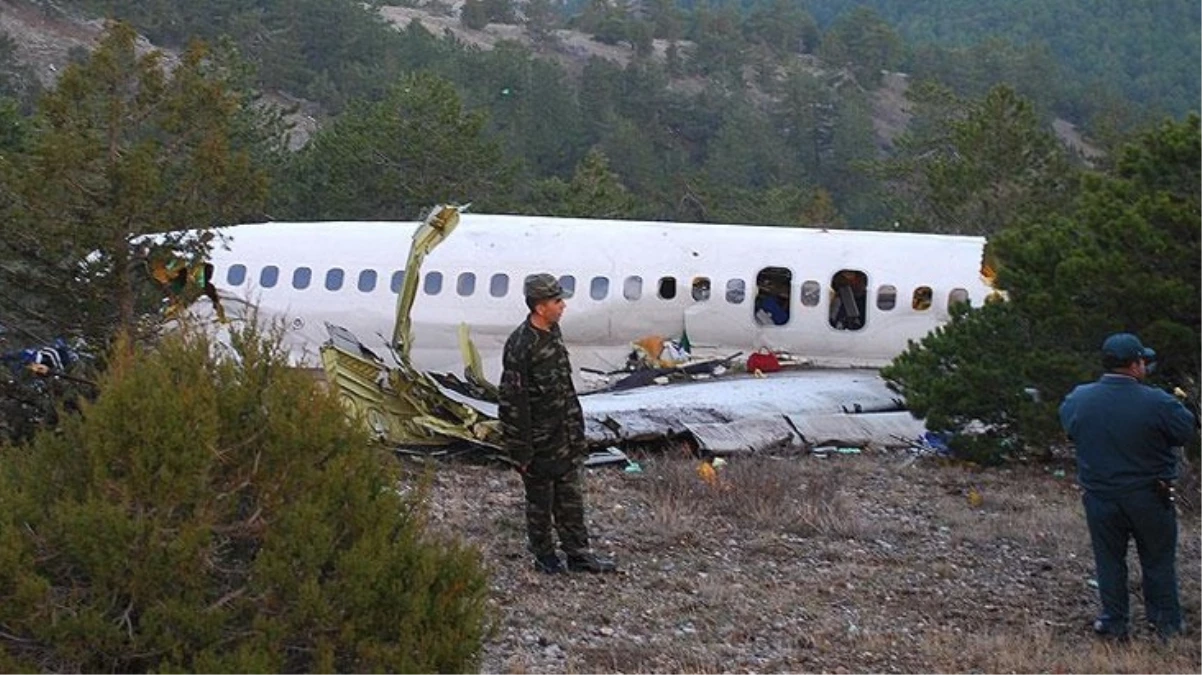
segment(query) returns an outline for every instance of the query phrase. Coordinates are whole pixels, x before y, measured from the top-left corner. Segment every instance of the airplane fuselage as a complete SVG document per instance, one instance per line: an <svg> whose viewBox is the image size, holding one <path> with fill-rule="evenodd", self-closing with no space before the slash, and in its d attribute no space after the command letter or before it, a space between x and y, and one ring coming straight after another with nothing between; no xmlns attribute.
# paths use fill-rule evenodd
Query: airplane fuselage
<svg viewBox="0 0 1202 675"><path fill-rule="evenodd" d="M499 355L506 338L528 313L521 292L526 275L550 271L571 293L561 326L575 365L610 370L622 367L633 340L652 334L676 339L686 332L697 353L719 355L762 348L786 351L822 367L881 366L949 318L949 305L960 300L979 305L992 291L981 275L984 238L862 231L464 214L456 231L426 258L412 311L414 363L424 369L457 371L462 367L457 334L460 323L468 324L491 379L499 376ZM396 296L416 222L320 222L241 225L220 230L230 243L213 251L214 283L231 307L235 298L257 305L260 318L282 319L294 362L317 365L317 348L327 337L325 322L351 329L367 347L383 351L396 319Z"/></svg>

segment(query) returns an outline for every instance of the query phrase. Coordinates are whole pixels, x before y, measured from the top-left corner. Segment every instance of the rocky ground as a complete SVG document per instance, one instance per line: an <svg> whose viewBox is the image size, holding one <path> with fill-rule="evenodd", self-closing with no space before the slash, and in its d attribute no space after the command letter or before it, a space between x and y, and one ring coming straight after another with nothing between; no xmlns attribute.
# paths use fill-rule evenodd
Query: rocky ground
<svg viewBox="0 0 1202 675"><path fill-rule="evenodd" d="M517 475L496 467L457 463L433 464L430 503L432 523L477 545L492 574L493 633L485 645L482 672L1194 672L1202 671L1199 637L1199 529L1196 498L1182 519L1179 570L1189 634L1164 647L1145 634L1124 648L1098 643L1090 637L1089 623L1096 609L1089 543L1070 466L1027 465L987 470L902 453L735 459L719 470L717 486L702 481L696 470L698 462L679 450L639 457L640 474L612 466L588 469L589 519L596 549L616 556L622 568L618 575L549 577L533 572L524 544L521 484ZM1137 617L1142 615L1136 563L1132 562L1132 601ZM415 477L429 469L406 460Z"/></svg>

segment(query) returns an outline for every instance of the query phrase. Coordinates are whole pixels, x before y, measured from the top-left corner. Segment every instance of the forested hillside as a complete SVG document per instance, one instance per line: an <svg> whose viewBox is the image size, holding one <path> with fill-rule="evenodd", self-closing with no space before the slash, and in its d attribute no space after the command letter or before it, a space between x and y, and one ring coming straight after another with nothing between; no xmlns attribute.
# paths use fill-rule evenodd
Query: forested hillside
<svg viewBox="0 0 1202 675"><path fill-rule="evenodd" d="M245 83L262 92L307 101L325 130L297 157L275 163L270 212L274 217L411 217L432 198L461 198L497 210L582 214L592 211L646 218L791 224L816 222L870 228L901 221L913 229L949 229L897 200L899 167L880 164L905 159L908 147L938 145L938 120L961 117L969 103L1001 85L1032 105L1031 131L1047 135L1055 113L1079 123L1106 149L1131 129L1160 117L1146 105L1158 97L1122 98L1118 89L1095 86L1088 97L1047 44L1026 44L1014 29L995 33L974 24L973 33L991 38L954 49L912 37L890 23L892 15L832 3L765 0L739 5L684 6L665 0L628 4L597 0L565 7L546 1L468 0L458 7L429 1L420 10L471 38L480 29L507 36L487 50L417 23L395 26L380 17L380 3L364 4L347 0L267 0L254 4L215 1L62 0L36 3L47 16L113 17L128 21L154 44L177 51L197 37L232 53L245 63ZM374 187L354 178L356 161L344 148L380 145L382 131L369 120L397 101L396 83L420 73L434 90L408 92L451 114L472 116L473 138L454 125L433 134L415 131L405 152L412 156L441 156L446 142L481 144L465 154L460 174L490 176L484 183L444 181L435 195L404 189L416 180L408 171L404 182L384 171ZM585 194L623 195L616 204L592 204ZM923 14L914 12L896 18L909 27ZM473 167L473 159L494 156L493 166ZM911 133L901 145L894 141L907 124ZM926 17L949 16L932 5ZM901 99L906 88L916 93L913 102ZM376 191L398 185L390 197ZM615 60L589 54L623 55ZM1141 63L1161 58L1147 53Z"/></svg>
<svg viewBox="0 0 1202 675"><path fill-rule="evenodd" d="M1180 115L1198 108L1202 5L1192 0L1159 0L1155 2L1132 2L1123 0L926 0L810 0L805 4L821 25L828 25L856 7L867 7L877 12L917 49L906 69L917 71L972 67L965 63L921 64L922 57L943 48L965 48L998 39L1023 48L1049 51L1068 77L1059 105L1063 115L1079 120L1102 113L1109 101L1096 99L1112 88L1129 101L1143 102L1151 111Z"/></svg>

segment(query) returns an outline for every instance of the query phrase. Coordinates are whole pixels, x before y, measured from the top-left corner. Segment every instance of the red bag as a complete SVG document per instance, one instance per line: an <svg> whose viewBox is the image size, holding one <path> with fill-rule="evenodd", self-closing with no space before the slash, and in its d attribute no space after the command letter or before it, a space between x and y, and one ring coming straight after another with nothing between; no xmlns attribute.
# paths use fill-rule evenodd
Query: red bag
<svg viewBox="0 0 1202 675"><path fill-rule="evenodd" d="M780 370L781 366L778 359L773 353L766 351L760 351L749 356L747 364L747 369L749 373L758 370L764 373L775 372Z"/></svg>

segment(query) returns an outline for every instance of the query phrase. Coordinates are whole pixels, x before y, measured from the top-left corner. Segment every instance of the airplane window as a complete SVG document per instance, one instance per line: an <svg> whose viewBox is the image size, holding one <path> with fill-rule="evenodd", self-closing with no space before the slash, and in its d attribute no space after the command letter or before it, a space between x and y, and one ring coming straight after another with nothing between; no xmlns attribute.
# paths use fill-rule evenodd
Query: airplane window
<svg viewBox="0 0 1202 675"><path fill-rule="evenodd" d="M893 310L896 305L897 291L895 287L891 285L883 285L879 287L877 295L877 306L879 310L886 311Z"/></svg>
<svg viewBox="0 0 1202 675"><path fill-rule="evenodd" d="M603 300L608 294L609 281L607 277L599 277L601 276L592 278L590 286L590 297L595 300Z"/></svg>
<svg viewBox="0 0 1202 675"><path fill-rule="evenodd" d="M245 281L247 269L245 265L241 264L234 264L229 269L227 273L227 283L232 286L239 286Z"/></svg>
<svg viewBox="0 0 1202 675"><path fill-rule="evenodd" d="M783 325L789 322L790 316L792 271L782 267L765 267L757 275L757 287L753 315L759 325Z"/></svg>
<svg viewBox="0 0 1202 675"><path fill-rule="evenodd" d="M332 291L338 291L342 286L344 278L344 271L339 268L333 268L328 270L325 279L325 289Z"/></svg>
<svg viewBox="0 0 1202 675"><path fill-rule="evenodd" d="M631 276L626 278L624 285L623 294L626 299L633 301L637 300L641 297L642 283L641 277L637 276Z"/></svg>
<svg viewBox="0 0 1202 675"><path fill-rule="evenodd" d="M801 295L800 301L803 306L812 307L817 306L821 299L821 285L816 281L812 280L808 280L801 285L800 293Z"/></svg>
<svg viewBox="0 0 1202 675"><path fill-rule="evenodd" d="M564 298L569 298L573 297L575 288L575 278L571 275L566 275L559 277L559 282L564 292Z"/></svg>
<svg viewBox="0 0 1202 675"><path fill-rule="evenodd" d="M949 308L954 305L960 303L969 304L970 302L967 290L960 288L956 288L949 293L948 304Z"/></svg>
<svg viewBox="0 0 1202 675"><path fill-rule="evenodd" d="M933 292L930 286L920 286L914 290L911 305L913 310L920 311L924 311L929 309L932 302Z"/></svg>
<svg viewBox="0 0 1202 675"><path fill-rule="evenodd" d="M390 282L390 289L392 293L399 294L401 288L403 284L405 274L404 270L397 270L392 274Z"/></svg>
<svg viewBox="0 0 1202 675"><path fill-rule="evenodd" d="M436 295L441 291L442 283L442 274L436 271L432 271L425 274L424 285L424 290L427 295Z"/></svg>
<svg viewBox="0 0 1202 675"><path fill-rule="evenodd" d="M358 279L357 286L359 291L366 293L373 291L376 285L377 279L377 274L376 270L366 269L360 272Z"/></svg>
<svg viewBox="0 0 1202 675"><path fill-rule="evenodd" d="M694 301L703 302L709 300L711 292L711 284L710 279L703 277L695 277L692 283L692 297Z"/></svg>
<svg viewBox="0 0 1202 675"><path fill-rule="evenodd" d="M662 277L659 281L659 287L658 294L661 299L668 300L674 299L676 295L676 279L673 277L667 276L669 277Z"/></svg>
<svg viewBox="0 0 1202 675"><path fill-rule="evenodd" d="M857 331L863 328L865 322L867 286L867 275L861 271L844 269L834 275L831 282L832 296L829 314L829 323L834 329Z"/></svg>
<svg viewBox="0 0 1202 675"><path fill-rule="evenodd" d="M311 269L307 267L299 267L294 270L292 277L292 286L296 289L301 290L306 289L310 285L312 274Z"/></svg>
<svg viewBox="0 0 1202 675"><path fill-rule="evenodd" d="M741 279L731 279L727 281L725 298L729 304L741 304L745 298L745 282Z"/></svg>
<svg viewBox="0 0 1202 675"><path fill-rule="evenodd" d="M470 272L464 272L459 275L457 282L457 293L461 296L466 297L474 294L476 279L475 274Z"/></svg>
<svg viewBox="0 0 1202 675"><path fill-rule="evenodd" d="M264 288L271 288L275 286L278 280L279 274L279 270L277 266L272 265L268 265L261 270L259 282L260 286Z"/></svg>
<svg viewBox="0 0 1202 675"><path fill-rule="evenodd" d="M498 298L503 297L507 294L509 282L509 276L503 273L497 273L492 276L490 282L490 294L494 297Z"/></svg>

